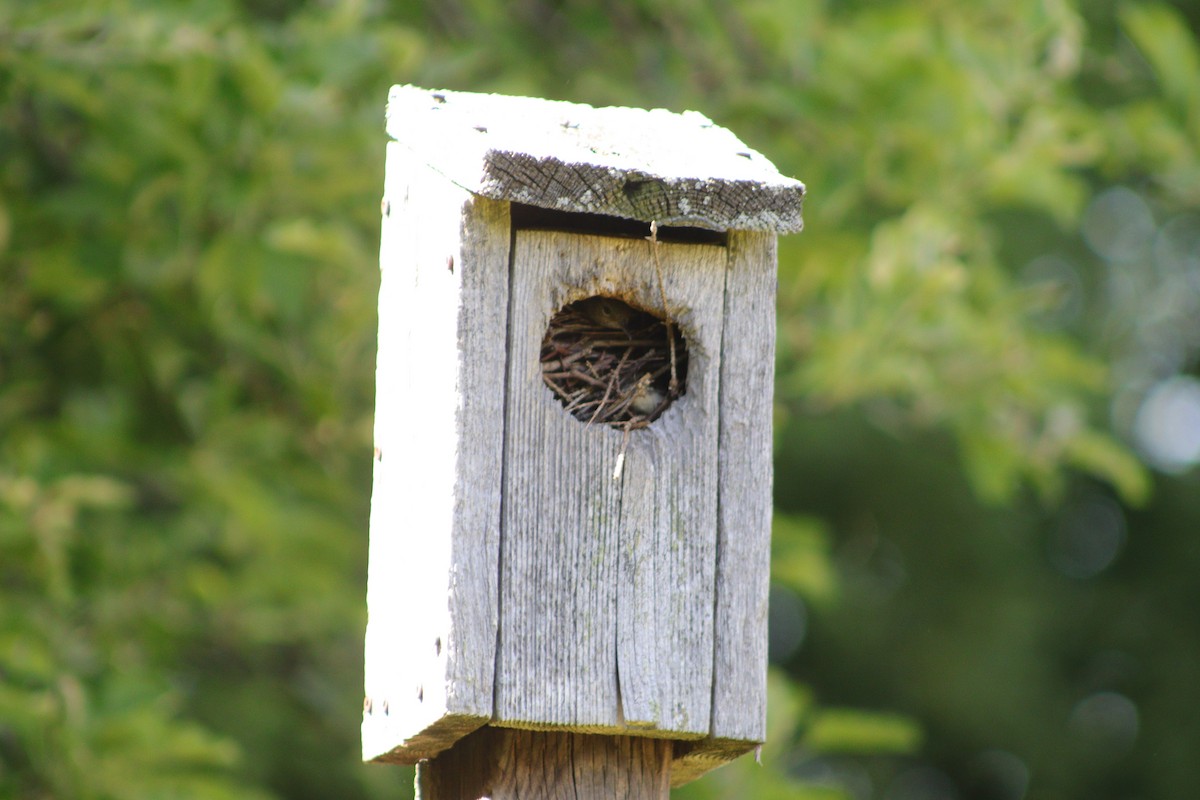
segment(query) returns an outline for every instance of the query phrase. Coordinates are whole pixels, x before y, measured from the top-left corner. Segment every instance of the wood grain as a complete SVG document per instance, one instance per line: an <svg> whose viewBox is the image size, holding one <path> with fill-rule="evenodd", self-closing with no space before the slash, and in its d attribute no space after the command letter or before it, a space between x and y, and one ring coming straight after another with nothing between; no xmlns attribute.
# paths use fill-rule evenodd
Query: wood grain
<svg viewBox="0 0 1200 800"><path fill-rule="evenodd" d="M417 800L578 800L585 797L609 800L665 800L669 795L671 742L630 736L613 736L510 730L485 727L469 735L438 759L418 765Z"/></svg>
<svg viewBox="0 0 1200 800"><path fill-rule="evenodd" d="M501 455L509 231L508 204L473 196L445 180L395 143L388 145L382 230L374 474L368 578L363 758L411 763L434 754L491 717L497 613L500 477L497 465Z"/></svg>
<svg viewBox="0 0 1200 800"><path fill-rule="evenodd" d="M676 786L685 783L764 742L766 731L767 623L772 496L772 421L776 275L776 241L773 235L736 231L730 235L722 352L719 455L720 473L717 577L715 591L715 639L711 736L699 742L679 744L672 780Z"/></svg>
<svg viewBox="0 0 1200 800"><path fill-rule="evenodd" d="M712 597L716 559L718 402L725 249L706 245L658 245L669 309L686 337L690 360L686 393L649 428L631 432L621 481L612 478L623 434L605 426L588 426L566 412L540 380L539 347L551 315L565 304L593 294L609 294L650 310L660 305L654 262L648 242L533 231L516 232L511 287L508 404L506 417L500 627L497 661L495 725L617 732L634 729L646 734L698 737L709 733L713 644Z"/></svg>
<svg viewBox="0 0 1200 800"><path fill-rule="evenodd" d="M721 379L720 482L716 603L716 640L712 731L714 738L762 743L765 737L766 711L767 628L772 502L772 420L774 369L776 269L776 240L773 235L739 231L730 234Z"/></svg>
<svg viewBox="0 0 1200 800"><path fill-rule="evenodd" d="M395 86L389 94L387 128L392 137L424 155L435 168L462 187L484 196L558 210L610 215L666 225L698 226L720 231L738 229L794 233L802 228L803 183L781 175L765 157L745 145L732 133L699 113L613 107L601 108L557 101Z"/></svg>

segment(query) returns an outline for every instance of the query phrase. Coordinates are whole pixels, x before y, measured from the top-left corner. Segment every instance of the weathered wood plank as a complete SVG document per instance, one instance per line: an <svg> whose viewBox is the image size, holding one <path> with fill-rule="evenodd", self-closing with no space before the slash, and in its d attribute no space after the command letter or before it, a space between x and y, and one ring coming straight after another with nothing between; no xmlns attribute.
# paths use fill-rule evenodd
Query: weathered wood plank
<svg viewBox="0 0 1200 800"><path fill-rule="evenodd" d="M721 230L739 229L789 232L800 231L804 184L781 175L767 159L698 112L674 114L663 109L602 108L540 99L421 89L413 86L395 86L389 94L387 130L392 137L422 153L433 166L462 187L487 197L554 209L609 215L668 225L689 225Z"/></svg>
<svg viewBox="0 0 1200 800"><path fill-rule="evenodd" d="M701 741L676 743L671 785L682 785L754 748L766 738L767 614L772 496L772 412L774 377L776 242L774 235L733 230L730 235L721 367L718 560L715 593L715 642L711 733Z"/></svg>
<svg viewBox="0 0 1200 800"><path fill-rule="evenodd" d="M767 618L772 500L772 414L774 379L776 273L776 238L768 233L731 232L722 367L719 528L716 605L717 648L716 652L713 735L719 738L762 742L765 735L767 644Z"/></svg>
<svg viewBox="0 0 1200 800"><path fill-rule="evenodd" d="M520 230L515 237L511 291L501 576L500 638L497 661L495 725L526 727L699 736L709 733L712 667L712 595L716 557L717 437L725 249L708 245L659 244L659 255L669 307L687 340L690 357L686 394L649 428L631 432L621 481L611 478L624 435L608 426L584 424L566 412L540 380L539 349L550 316L565 304L596 293L617 296L650 310L661 306L650 242Z"/></svg>
<svg viewBox="0 0 1200 800"><path fill-rule="evenodd" d="M475 197L445 180L394 142L388 146L381 253L380 319L375 436L376 458L371 520L363 734L363 758L411 763L434 754L491 717L497 615L500 478L496 465L501 456L509 231L508 204Z"/></svg>
<svg viewBox="0 0 1200 800"><path fill-rule="evenodd" d="M622 534L617 559L616 609L621 635L617 642L618 686L624 723L631 728L654 729L662 717L660 682L666 681L666 674L660 675L660 647L658 625L657 571L653 565L659 554L655 504L657 500L654 452L643 453L654 441L639 444L639 455L625 459L619 524Z"/></svg>
<svg viewBox="0 0 1200 800"><path fill-rule="evenodd" d="M574 733L509 730L487 727L472 733L439 758L418 766L417 788L418 800L575 800L582 798L603 798L607 800L665 800L669 795L669 777L671 766L671 742L630 736L600 736Z"/></svg>

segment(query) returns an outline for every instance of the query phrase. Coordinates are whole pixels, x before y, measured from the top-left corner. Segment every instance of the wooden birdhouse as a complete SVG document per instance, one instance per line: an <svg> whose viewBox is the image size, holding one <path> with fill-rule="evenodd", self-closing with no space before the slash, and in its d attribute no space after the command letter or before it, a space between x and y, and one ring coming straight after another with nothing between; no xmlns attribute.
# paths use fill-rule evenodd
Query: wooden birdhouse
<svg viewBox="0 0 1200 800"><path fill-rule="evenodd" d="M534 99L404 88L390 92L382 231L374 482L371 512L363 733L364 760L407 763L434 758L480 726L671 739L671 783L680 784L761 744L765 731L776 234L800 230L803 187L702 114L588 106Z"/></svg>

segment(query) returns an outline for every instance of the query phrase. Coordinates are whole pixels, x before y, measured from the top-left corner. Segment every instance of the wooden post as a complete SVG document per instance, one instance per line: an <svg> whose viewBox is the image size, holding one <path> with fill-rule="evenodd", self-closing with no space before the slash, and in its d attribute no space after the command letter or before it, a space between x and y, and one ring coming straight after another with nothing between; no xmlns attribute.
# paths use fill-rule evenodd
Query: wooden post
<svg viewBox="0 0 1200 800"><path fill-rule="evenodd" d="M365 760L422 763L419 783L425 800L490 797L656 797L761 744L765 731L766 623L771 497L771 423L776 233L799 230L803 184L779 175L764 158L702 116L398 87L390 95L382 241L374 494L372 504L363 743ZM581 414L553 376L571 374L592 384L594 412ZM546 354L562 324L594 337L567 356ZM626 416L597 422L600 410L619 406ZM632 358L640 366L627 376L619 370ZM597 307L610 316L589 323Z"/></svg>
<svg viewBox="0 0 1200 800"><path fill-rule="evenodd" d="M418 796L428 800L574 800L581 798L603 798L607 800L666 800L670 791L671 741L643 737L515 730L488 726L471 733L439 758L418 765Z"/></svg>

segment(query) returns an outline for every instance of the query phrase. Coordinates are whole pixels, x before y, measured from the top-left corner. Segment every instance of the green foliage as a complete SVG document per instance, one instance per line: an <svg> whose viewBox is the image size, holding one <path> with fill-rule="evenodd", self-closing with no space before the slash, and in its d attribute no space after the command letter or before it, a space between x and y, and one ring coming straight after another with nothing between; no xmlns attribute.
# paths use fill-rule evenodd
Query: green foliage
<svg viewBox="0 0 1200 800"><path fill-rule="evenodd" d="M682 800L718 800L734 796L761 798L768 800L849 800L851 795L835 785L800 779L791 774L803 756L794 747L797 730L812 713L814 704L811 695L774 670L768 677L768 691L770 714L768 720L767 742L753 758L744 757L713 773L705 779L688 785L673 794Z"/></svg>
<svg viewBox="0 0 1200 800"><path fill-rule="evenodd" d="M145 573L149 560L121 552L119 525L135 500L128 486L107 477L67 475L43 486L29 477L0 476L0 575L8 598L0 612L0 715L7 740L0 753L11 768L0 772L0 793L7 797L69 797L73 798L170 797L254 798L267 796L251 788L239 787L234 776L242 755L236 743L186 719L180 693L147 656L152 634L145 626L170 623L170 609L159 607L151 618L145 607L161 589Z"/></svg>
<svg viewBox="0 0 1200 800"><path fill-rule="evenodd" d="M831 546L828 532L819 520L779 512L774 515L772 532L773 546L771 562L772 581L793 590L810 602L827 603L836 601L837 579L830 557Z"/></svg>
<svg viewBox="0 0 1200 800"><path fill-rule="evenodd" d="M1162 95L1143 95L1116 109L1108 119L1111 147L1106 167L1113 172L1131 168L1146 170L1169 201L1193 208L1200 204L1200 156L1195 145L1200 138L1200 50L1194 33L1178 10L1159 4L1136 5L1128 4L1121 7L1123 28L1149 63L1152 77Z"/></svg>
<svg viewBox="0 0 1200 800"><path fill-rule="evenodd" d="M115 2L62 8L39 4L4 9L0 38L0 110L7 167L0 192L9 235L0 272L0 479L4 525L0 553L11 660L0 670L25 711L0 723L0 774L18 797L255 796L286 789L295 752L354 749L354 714L334 716L357 705L363 570L369 460L377 229L369 197L377 195L382 155L377 105L359 102L357 81L381 86L380 64L401 50L379 30L375 40L338 12L297 19L283 30L248 20L233 5L177 6ZM237 687L269 674L276 694L238 698L279 730L247 743L253 727L229 706ZM354 763L347 757L307 783L352 797ZM336 60L327 44L358 42L358 58Z"/></svg>
<svg viewBox="0 0 1200 800"><path fill-rule="evenodd" d="M1127 5L1122 8L1121 18L1125 29L1149 61L1170 110L1178 115L1193 135L1200 133L1200 50L1181 13L1169 7L1160 5L1133 6Z"/></svg>
<svg viewBox="0 0 1200 800"><path fill-rule="evenodd" d="M921 742L921 732L911 719L893 714L884 714L851 709L824 709L810 721L804 737L804 745L819 753L860 754L887 754L908 755L916 752Z"/></svg>
<svg viewBox="0 0 1200 800"><path fill-rule="evenodd" d="M822 157L805 164L805 177L814 188L808 220L813 237L784 263L793 282L783 307L796 330L785 331L781 388L785 401L836 405L866 400L899 424L935 425L958 437L966 468L983 498L1008 501L1024 480L1050 495L1060 490L1064 464L1082 468L1116 484L1130 501L1145 499L1146 483L1140 466L1088 425L1088 401L1106 388L1105 369L1059 334L1030 326L1038 295L1014 285L1000 260L1001 233L989 213L1015 205L1045 214L1060 226L1077 224L1088 190L1078 170L1097 160L1104 146L1069 88L1080 58L1081 20L1067 4L1015 3L975 8L889 6L855 15L823 39L821 76L795 105L798 119L818 117L824 122L814 135Z"/></svg>
<svg viewBox="0 0 1200 800"><path fill-rule="evenodd" d="M386 87L398 82L706 112L809 185L806 233L781 241L774 583L797 603L799 653L775 653L763 767L746 758L679 792L680 797L833 798L910 796L932 773L979 797L1062 796L1195 796L1200 787L1188 741L1199 630L1184 610L1195 591L1196 478L1151 479L1121 440L1148 386L1198 364L1188 227L1200 204L1200 8L1152 3L1099 4L1059 0L829 4L818 0L572 2L465 0L397 4L279 0L0 2L0 616L0 798L390 797L407 790L410 772L356 765L370 463L378 226ZM1102 254L1088 238L1100 194L1118 184L1156 228L1125 255ZM1176 271L1145 266L1170 244ZM1034 267L1048 259L1068 265L1048 278Z"/></svg>

